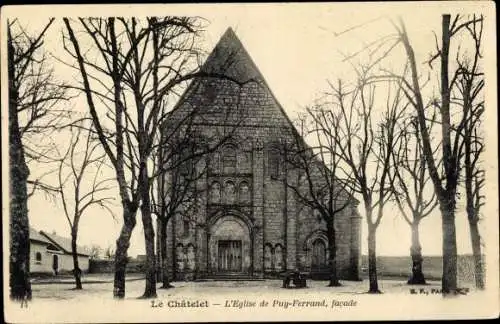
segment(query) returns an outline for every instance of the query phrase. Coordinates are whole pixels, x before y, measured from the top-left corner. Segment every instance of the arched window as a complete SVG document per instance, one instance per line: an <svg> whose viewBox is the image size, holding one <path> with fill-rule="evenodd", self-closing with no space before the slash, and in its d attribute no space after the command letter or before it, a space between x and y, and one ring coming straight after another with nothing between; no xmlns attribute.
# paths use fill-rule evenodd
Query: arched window
<svg viewBox="0 0 500 324"><path fill-rule="evenodd" d="M224 186L224 194L225 202L229 204L231 204L235 203L235 195L236 197L235 190L235 184L231 181L227 181Z"/></svg>
<svg viewBox="0 0 500 324"><path fill-rule="evenodd" d="M268 152L268 173L271 178L278 178L280 171L280 158L279 151L276 149L270 149Z"/></svg>
<svg viewBox="0 0 500 324"><path fill-rule="evenodd" d="M188 219L184 219L183 222L183 232L184 236L188 236L189 234L190 228L190 224Z"/></svg>
<svg viewBox="0 0 500 324"><path fill-rule="evenodd" d="M195 268L195 262L196 264L195 257L195 251L194 247L190 242L187 247L187 255L186 260L187 258L186 266L188 271L193 271Z"/></svg>
<svg viewBox="0 0 500 324"><path fill-rule="evenodd" d="M324 241L318 238L313 242L312 247L312 259L311 266L313 270L319 270L325 267L327 262L326 261L326 245Z"/></svg>
<svg viewBox="0 0 500 324"><path fill-rule="evenodd" d="M283 268L284 263L283 262L283 249L281 244L276 244L274 254L274 267L275 271L281 271Z"/></svg>
<svg viewBox="0 0 500 324"><path fill-rule="evenodd" d="M237 164L236 147L233 145L228 145L224 147L223 152L223 158L222 160L224 172L234 172Z"/></svg>
<svg viewBox="0 0 500 324"><path fill-rule="evenodd" d="M267 243L266 242L264 249L264 269L268 271L272 270L273 253L271 244Z"/></svg>
<svg viewBox="0 0 500 324"><path fill-rule="evenodd" d="M36 252L35 255L35 259L36 263L41 263L42 259L42 254L40 252Z"/></svg>
<svg viewBox="0 0 500 324"><path fill-rule="evenodd" d="M176 247L176 258L177 270L181 272L184 270L185 266L185 257L184 248L182 244L180 242Z"/></svg>
<svg viewBox="0 0 500 324"><path fill-rule="evenodd" d="M250 201L250 193L249 186L247 182L244 181L240 183L239 188L238 197L239 195L239 202L242 203L249 203Z"/></svg>
<svg viewBox="0 0 500 324"><path fill-rule="evenodd" d="M221 191L220 184L217 182L213 182L210 187L210 202L213 203L220 203L221 197Z"/></svg>

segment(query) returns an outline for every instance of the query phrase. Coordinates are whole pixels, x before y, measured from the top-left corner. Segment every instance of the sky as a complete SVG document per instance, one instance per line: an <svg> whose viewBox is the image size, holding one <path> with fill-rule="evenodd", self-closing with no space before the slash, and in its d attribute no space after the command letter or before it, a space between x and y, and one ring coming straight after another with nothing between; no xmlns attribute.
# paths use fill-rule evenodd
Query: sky
<svg viewBox="0 0 500 324"><path fill-rule="evenodd" d="M433 31L439 34L441 13L481 12L492 9L491 3L455 3L445 2L432 4L396 3L369 3L361 4L343 3L256 5L243 4L223 5L210 4L200 5L111 6L99 9L99 15L145 16L150 15L193 15L206 18L210 22L205 30L203 47L209 52L228 27L232 27L263 75L278 100L292 119L307 106L313 104L328 88L328 81L352 77L352 66L343 60L345 56L353 54L375 39L394 32L391 21L397 21L399 14L406 24L410 39L415 49L418 62L424 62L434 47ZM16 15L31 28L42 25L52 15L58 18L47 36L46 47L57 56L64 57L60 42L62 26L61 17L65 15L96 15L96 7L82 6L78 10L58 7L53 10L46 6L42 11L28 7L21 11L3 11L2 15ZM378 231L377 251L379 255L409 255L410 230L395 206L387 208ZM119 207L116 221L98 209L93 209L81 219L79 239L81 245L97 244L104 248L114 245L121 227ZM38 194L29 200L30 225L38 230L55 231L59 234L69 236L69 229L59 203L47 200L44 195ZM421 241L424 255L441 255L441 224L438 210L421 223ZM457 240L459 253L471 253L468 227L465 215L461 209L457 214ZM131 256L144 253L144 237L139 216L137 226L132 237L129 252ZM496 195L496 183L489 182L487 209L493 217L498 214ZM491 144L487 153L496 156L496 127L486 129L487 143ZM492 13L487 19L485 39L492 40L494 22ZM486 168L494 182L497 170L496 157ZM367 254L366 244L367 228L363 219L362 240L362 253ZM395 55L390 62L395 66L401 65L403 55ZM494 64L494 53L485 51L485 62ZM55 70L67 77L70 71L59 65ZM483 232L488 231L492 223L483 223ZM486 91L494 91L495 87L488 87ZM493 117L489 122L496 122Z"/></svg>

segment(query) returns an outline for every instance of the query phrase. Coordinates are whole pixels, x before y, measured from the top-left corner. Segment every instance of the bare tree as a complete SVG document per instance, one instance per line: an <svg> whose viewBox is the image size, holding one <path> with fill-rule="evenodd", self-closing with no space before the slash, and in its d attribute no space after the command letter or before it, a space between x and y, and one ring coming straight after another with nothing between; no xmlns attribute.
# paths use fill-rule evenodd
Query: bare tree
<svg viewBox="0 0 500 324"><path fill-rule="evenodd" d="M102 257L103 249L98 245L95 244L91 245L89 249L90 257L91 260L95 259L99 259Z"/></svg>
<svg viewBox="0 0 500 324"><path fill-rule="evenodd" d="M79 69L83 82L82 90L86 95L88 106L97 135L115 171L123 210L123 226L118 239L115 260L114 297L123 299L125 295L125 274L127 259L127 252L132 232L136 224L136 213L139 207L139 195L136 184L135 174L130 178L126 176L125 151L130 147L124 144L125 133L123 123L124 107L122 99L122 86L121 81L124 71L123 65L118 64L119 58L114 27L115 19L110 17L107 21L100 19L79 20L84 27L89 23L97 24L94 32L88 31L92 37L102 36L106 43L107 47L103 48L101 44L96 41L96 45L101 53L104 67L97 66L91 61L83 56L80 48L80 44L75 35L69 19L63 18L70 41L73 45L74 55L64 43L67 52L77 59ZM109 99L106 94L98 95L99 91L92 88L90 80L99 80L103 77L111 78L111 86L108 91L112 97L110 103L114 109L114 131L108 131L103 124L105 117L99 114L98 109L108 111L108 104L103 101ZM101 72L103 76L97 77L86 71L96 69L97 73ZM128 152L130 158L135 152ZM103 107L98 106L100 100ZM111 40L107 41L108 33ZM109 45L111 41L113 44L113 48ZM104 83L103 88L109 88Z"/></svg>
<svg viewBox="0 0 500 324"><path fill-rule="evenodd" d="M426 217L434 210L437 205L437 200L428 176L425 160L423 155L418 124L414 117L411 116L406 118L400 126L401 140L393 150L394 168L390 168L394 175L393 189L395 192L394 197L401 214L411 229L411 244L410 253L412 260L412 274L407 284L426 284L425 278L422 268L423 261L419 227L422 220Z"/></svg>
<svg viewBox="0 0 500 324"><path fill-rule="evenodd" d="M332 98L339 112L338 131L335 138L339 156L344 165L343 170L346 179L352 190L362 196L368 228L369 291L369 293L380 293L378 285L376 259L376 231L384 214L384 207L392 196L391 183L394 181L389 170L393 167L392 151L399 140L396 125L402 114L402 100L398 86L394 87L396 90L393 96L389 88L385 103L386 107L378 124L374 121L373 110L375 103L375 86L367 81L364 76L367 69L363 67L357 84L351 91L346 90L341 81L333 88Z"/></svg>
<svg viewBox="0 0 500 324"><path fill-rule="evenodd" d="M484 141L481 127L484 110L484 74L481 69L481 46L483 26L483 20L479 22L464 26L473 43L473 57L457 57L458 75L455 90L452 98L458 101L462 107L464 123L463 132L463 180L465 184L466 202L466 210L468 218L475 268L475 282L477 288L484 289L484 271L482 263L481 240L478 225L480 218L480 210L484 203L484 196L481 192L484 185L485 175L484 170L481 165L481 159L484 148Z"/></svg>
<svg viewBox="0 0 500 324"><path fill-rule="evenodd" d="M485 289L484 277L483 258L481 245L481 236L479 232L478 224L481 219L481 209L484 204L484 195L482 192L485 180L485 172L481 165L480 157L484 149L483 141L478 130L471 125L467 125L465 132L465 150L464 157L466 196L466 208L470 229L470 233L474 260L475 274L475 282L476 288ZM476 112L479 119L482 113Z"/></svg>
<svg viewBox="0 0 500 324"><path fill-rule="evenodd" d="M171 114L166 114L180 85L196 77L218 77L219 73L201 71L196 63L200 52L196 47L197 32L201 27L200 20L195 18L167 17L159 19L154 17L141 21L134 18L78 19L85 35L93 45L98 58L91 58L80 49L80 42L76 37L69 19L64 19L69 39L73 47L73 51L66 47L67 51L77 62L84 86L78 88L85 93L97 135L116 173L123 209L124 224L120 236L117 241L114 297L123 298L125 293L125 268L127 260L126 254L131 234L136 222L136 213L140 206L144 230L146 249L146 285L143 297L148 298L156 296L156 288L154 242L154 231L152 222L150 189L151 179L150 161L154 148L160 144L154 140L158 129ZM113 123L113 129L109 130L104 126L106 121Z"/></svg>
<svg viewBox="0 0 500 324"><path fill-rule="evenodd" d="M202 154L196 154L196 151L204 148L196 148L200 143L189 136L184 136L178 144L176 151L171 148L166 151L170 153L176 152L175 156L171 155L165 157L164 149L159 151L158 158L158 164L152 170L162 170L162 172L158 172L155 180L156 186L151 186L152 193L151 194L153 210L158 220L158 260L160 269L158 273L161 274L162 288L166 289L174 287L170 284L168 270L167 241L167 225L176 215L183 215L185 219L189 219L192 223L197 221L190 218L193 209L197 207L198 202L198 198L207 188L199 189L197 185L197 181L203 178L206 173L207 168L207 164L205 163L202 170L197 166L207 158Z"/></svg>
<svg viewBox="0 0 500 324"><path fill-rule="evenodd" d="M28 160L34 160L40 162L47 154L38 140L36 146L30 140L33 136L42 134L59 120L62 116L55 107L60 101L68 99L65 91L55 81L53 73L49 67L43 47L44 36L54 20L52 18L38 33L29 33L16 18L8 23L8 70L9 92L9 157L10 179L10 296L14 299L31 298L31 289L29 281L29 227L27 201L34 191L38 189L54 192L54 188L43 184L40 178L30 180L30 172L28 166ZM31 192L28 192L28 184L33 186Z"/></svg>
<svg viewBox="0 0 500 324"><path fill-rule="evenodd" d="M84 214L90 208L97 206L114 216L109 204L113 199L109 194L111 187L108 185L111 179L102 179L102 169L104 165L105 152L99 152L100 147L93 137L91 129L85 130L86 134L82 134L82 127L71 128L71 139L67 149L60 160L58 170L58 182L57 186L65 217L68 223L71 235L71 247L73 262L73 271L75 279L76 289L82 289L81 274L81 270L79 264L77 244L79 225L81 218Z"/></svg>
<svg viewBox="0 0 500 324"><path fill-rule="evenodd" d="M450 74L450 46L460 31L483 22L483 17L465 18L457 14L451 22L451 15L445 14L442 18L441 44L439 44L436 37L436 53L432 55L428 62L431 67L434 60L439 59L440 65L440 100L434 102L439 111L441 130L441 158L436 156L433 149L426 116L424 102L415 55L403 21L395 28L404 47L410 69L411 82L403 80L405 95L415 108L422 137L422 147L431 180L432 180L442 216L443 244L443 268L442 289L443 295L454 294L457 290L457 249L455 219L457 191L460 170L461 150L463 146L460 139L460 135L468 122L462 113L459 118L452 119L452 109L454 105L452 101L451 94L459 76L462 72L460 68L456 69ZM442 158L443 164L443 172L441 173L436 162Z"/></svg>
<svg viewBox="0 0 500 324"><path fill-rule="evenodd" d="M298 179L286 177L285 182L286 186L291 189L302 204L318 212L326 223L329 253L329 287L342 286L338 279L337 266L337 253L335 220L348 206L353 204L352 191L349 186L338 178L342 165L338 150L339 150L336 140L338 136L340 119L338 114L333 112L333 110L320 106L315 108L308 108L305 116L299 120L300 124L301 134L296 134L294 144L286 145L283 154L290 169L298 173ZM303 138L312 137L311 139L315 144L311 146L306 145Z"/></svg>

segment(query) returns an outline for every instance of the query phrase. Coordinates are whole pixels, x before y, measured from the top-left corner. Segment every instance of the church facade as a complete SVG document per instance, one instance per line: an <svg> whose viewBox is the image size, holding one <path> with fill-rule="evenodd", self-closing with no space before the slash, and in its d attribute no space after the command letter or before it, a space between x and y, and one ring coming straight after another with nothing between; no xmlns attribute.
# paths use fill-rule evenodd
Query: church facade
<svg viewBox="0 0 500 324"><path fill-rule="evenodd" d="M166 237L157 238L166 241L169 274L176 280L212 278L256 278L273 277L284 271L297 269L318 276L328 274L328 242L325 222L310 208L301 204L290 188L290 184L298 181L298 172L287 167L282 147L284 143L292 143L297 135L295 128L274 96L254 63L233 31L228 28L201 69L216 75L223 74L228 77L207 77L193 80L180 100L178 111L199 110L194 126L201 137L211 140L225 138L207 157L203 175L196 182L196 188L201 188L196 198L196 206L188 217L183 212L168 221ZM335 219L338 275L342 279L358 280L360 268L360 217L354 203L343 210Z"/></svg>

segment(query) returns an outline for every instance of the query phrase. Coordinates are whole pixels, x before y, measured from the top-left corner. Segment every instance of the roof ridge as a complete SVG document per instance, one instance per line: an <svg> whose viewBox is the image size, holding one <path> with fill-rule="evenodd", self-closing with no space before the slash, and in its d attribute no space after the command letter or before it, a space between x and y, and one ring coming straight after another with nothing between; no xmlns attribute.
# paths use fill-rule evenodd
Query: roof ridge
<svg viewBox="0 0 500 324"><path fill-rule="evenodd" d="M53 233L48 233L44 231L40 231L40 235L41 234L45 237L57 247L66 253L71 254L72 252L70 247L64 246L64 243L69 243L71 247L71 239L72 238L70 238ZM82 245L78 245L77 243L77 254L81 254L88 255L90 251L84 246ZM62 240L67 242L59 242L58 243L57 238Z"/></svg>
<svg viewBox="0 0 500 324"><path fill-rule="evenodd" d="M60 249L65 252L70 253L71 253L71 251L67 251L63 246L52 237L52 235L62 237L56 234L50 234L42 230L39 232L44 236Z"/></svg>

